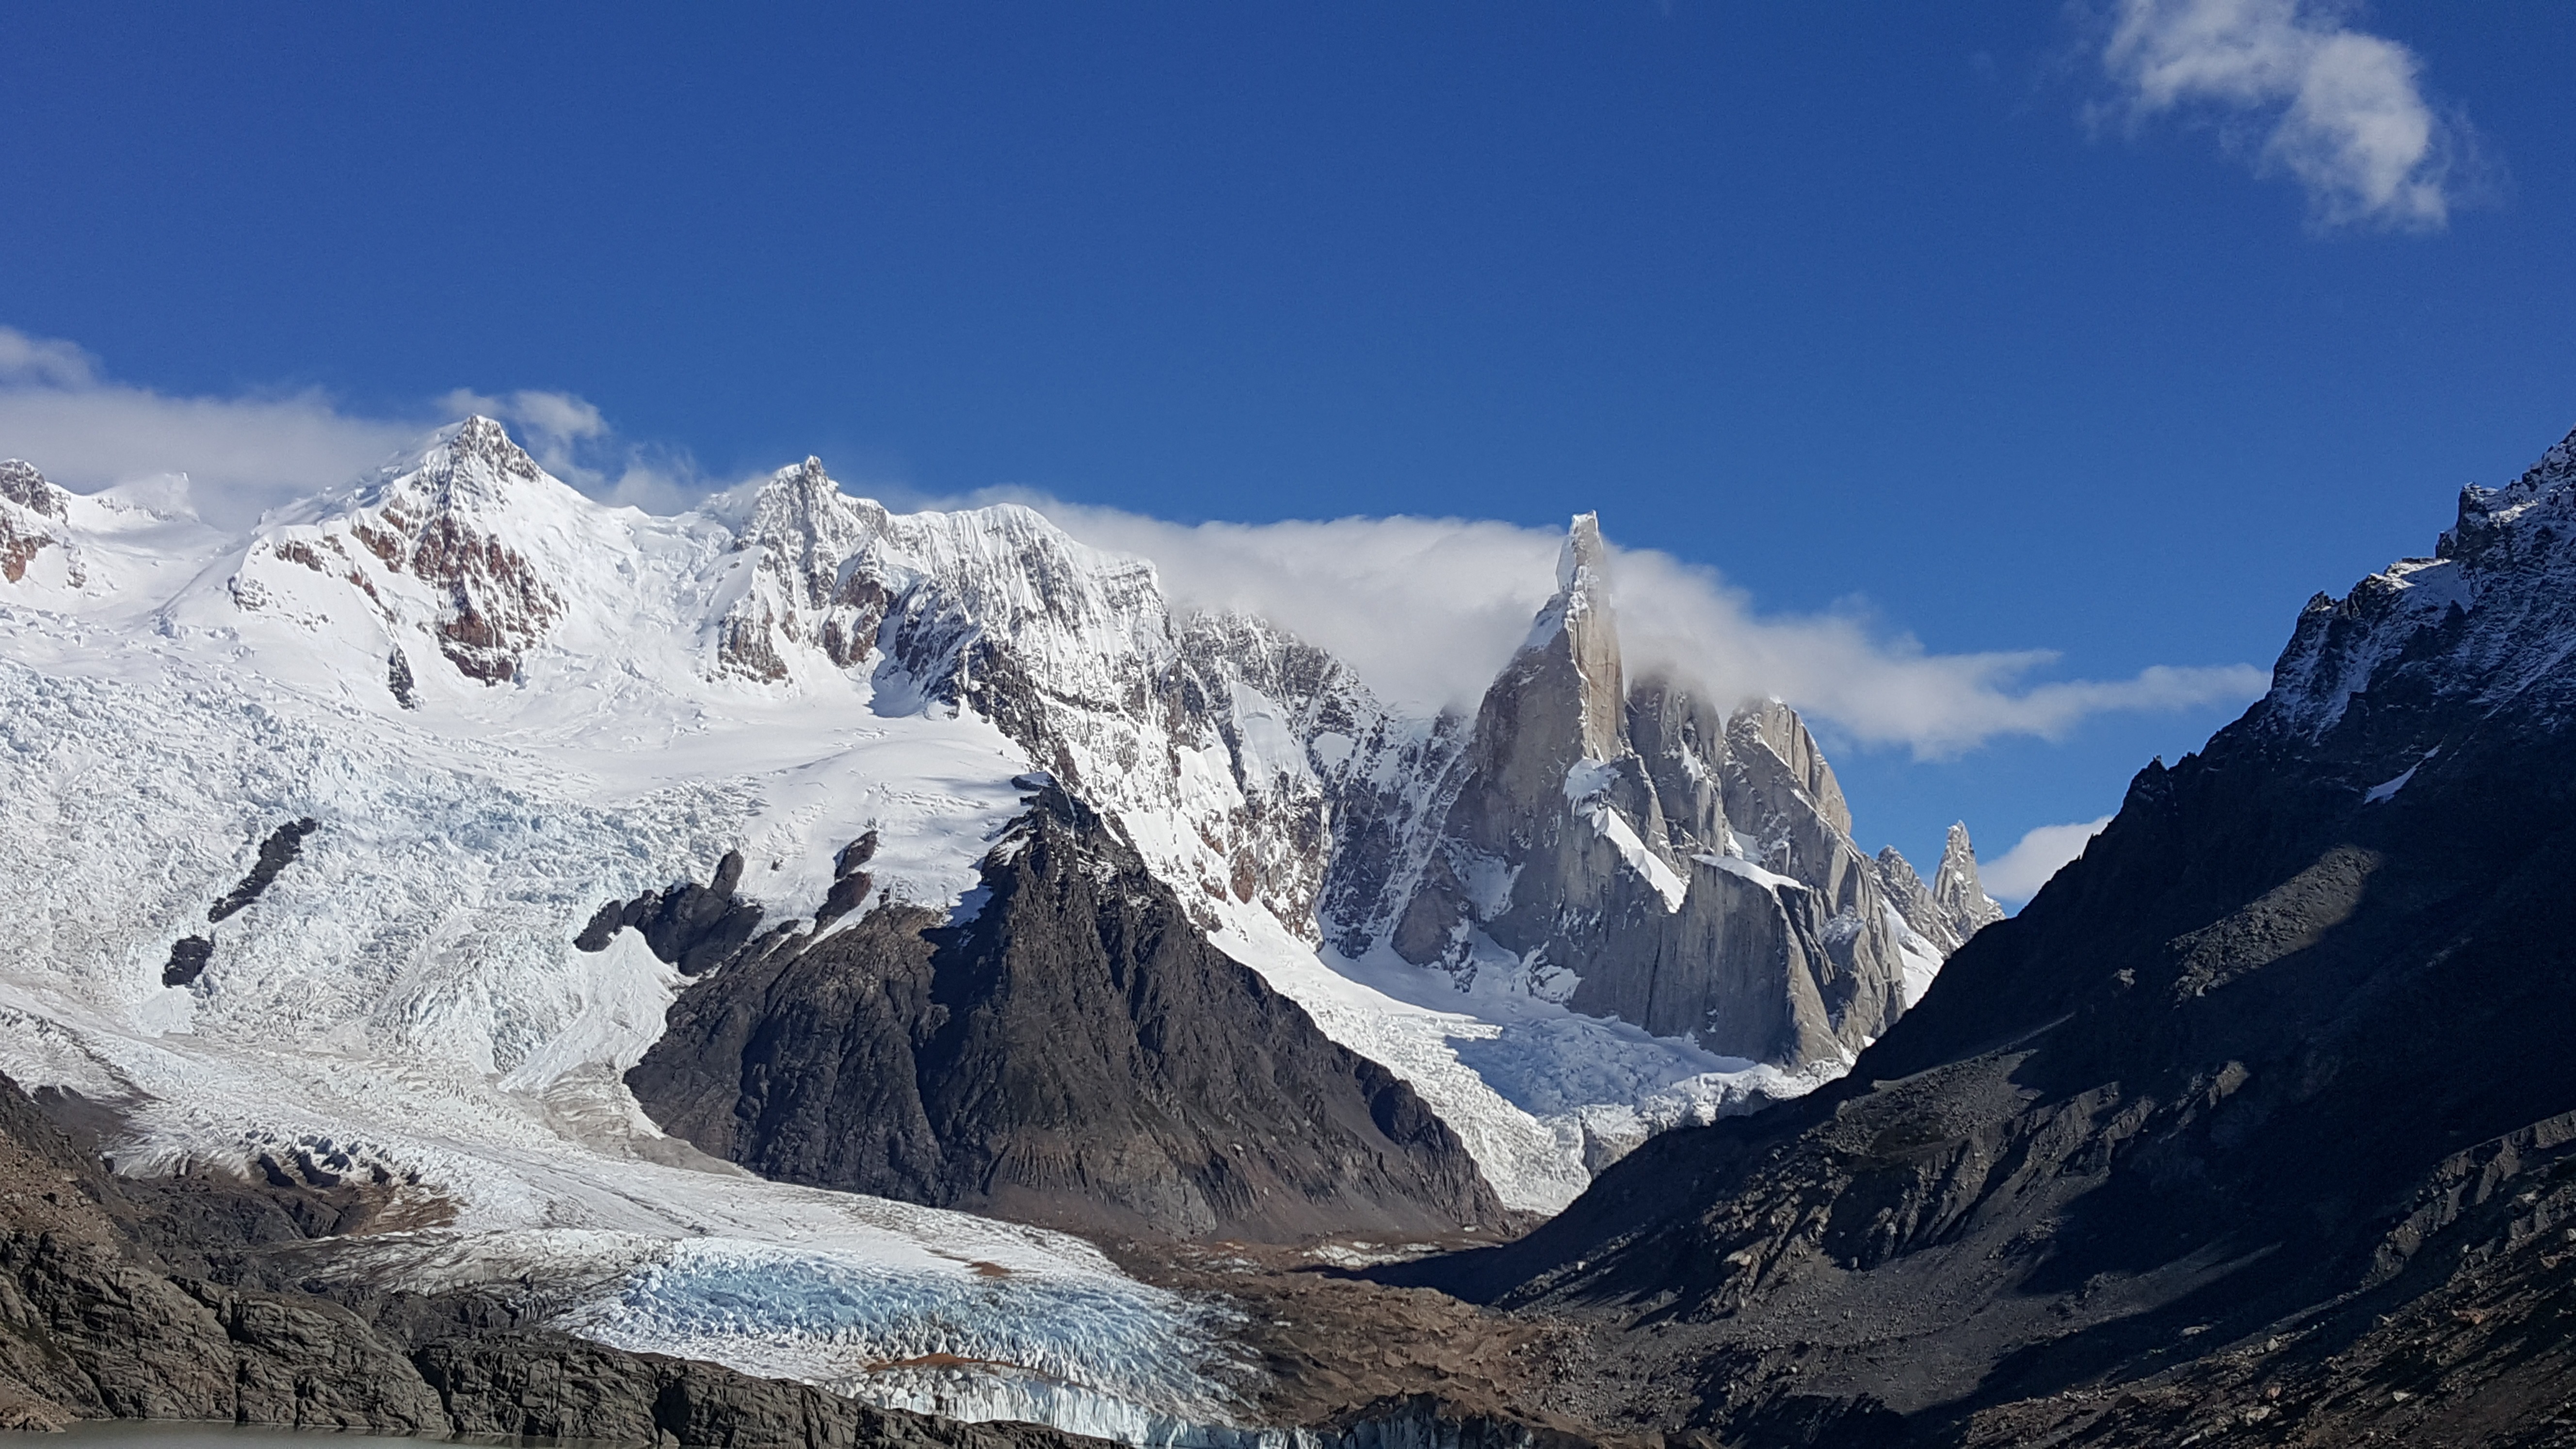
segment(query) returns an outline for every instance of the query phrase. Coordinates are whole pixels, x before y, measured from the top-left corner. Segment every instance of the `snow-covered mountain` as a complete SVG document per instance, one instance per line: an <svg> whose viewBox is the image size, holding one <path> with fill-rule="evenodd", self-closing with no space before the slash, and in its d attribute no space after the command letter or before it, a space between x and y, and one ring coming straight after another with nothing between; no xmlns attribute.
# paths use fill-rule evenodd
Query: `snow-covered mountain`
<svg viewBox="0 0 2576 1449"><path fill-rule="evenodd" d="M544 473L495 423L472 418L377 474L225 537L142 497L70 495L22 463L0 465L0 860L20 888L0 903L0 1071L114 1108L124 1171L268 1163L399 1184L450 1215L446 1237L384 1248L391 1274L568 1272L600 1286L579 1319L605 1341L779 1364L897 1403L911 1390L849 1366L943 1354L1028 1367L941 1402L1132 1435L1147 1423L1225 1419L1219 1352L1190 1306L1125 1279L1075 1239L739 1176L659 1132L624 1085L687 979L612 920L604 950L574 943L602 906L715 875L774 932L848 931L865 912L825 908L862 837L877 898L971 918L983 863L1043 774L1109 821L1207 936L1344 1046L1387 1067L1449 1126L1507 1207L1551 1212L1648 1131L1810 1088L1901 1014L1954 944L1992 916L1961 832L1928 889L1894 855L1862 855L1831 772L1793 712L1773 702L1728 711L1671 681L1622 678L1597 527L1576 521L1558 594L1474 717L1392 710L1341 663L1257 618L1176 613L1148 563L1091 550L1023 507L903 515L843 494L814 459L673 518L596 505ZM898 1284L900 1311L862 1293L823 1341L774 1325L689 1318L752 1262L806 1282ZM1018 1293L1048 1343L1000 1342L992 1307Z"/></svg>

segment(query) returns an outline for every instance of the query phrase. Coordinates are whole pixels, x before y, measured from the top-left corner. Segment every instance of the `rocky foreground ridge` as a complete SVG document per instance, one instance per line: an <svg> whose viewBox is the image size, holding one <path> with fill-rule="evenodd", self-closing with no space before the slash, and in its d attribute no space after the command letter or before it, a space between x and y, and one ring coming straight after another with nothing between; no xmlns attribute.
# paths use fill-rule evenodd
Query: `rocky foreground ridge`
<svg viewBox="0 0 2576 1449"><path fill-rule="evenodd" d="M2576 436L2506 489L2470 488L2438 549L2308 605L2264 699L2196 754L2140 772L2113 822L2017 916L1981 931L1843 1081L1762 1114L1661 1136L1605 1173L1574 1207L1514 1244L1406 1269L1397 1278L1595 1326L1602 1355L1593 1371L1569 1375L1556 1402L1604 1429L1699 1433L1759 1445L2563 1444L2576 1442L2576 1054L2565 1027L2576 1005L2576 566Z"/></svg>

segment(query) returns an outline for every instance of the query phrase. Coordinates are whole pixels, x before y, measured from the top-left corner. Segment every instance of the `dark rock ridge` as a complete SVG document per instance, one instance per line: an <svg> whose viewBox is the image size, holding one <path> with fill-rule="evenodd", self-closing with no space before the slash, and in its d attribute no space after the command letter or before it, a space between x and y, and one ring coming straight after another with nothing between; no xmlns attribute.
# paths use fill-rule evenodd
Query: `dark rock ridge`
<svg viewBox="0 0 2576 1449"><path fill-rule="evenodd" d="M295 1252L313 1239L366 1223L356 1190L261 1186L220 1177L138 1182L111 1176L7 1078L0 1075L0 1428L60 1428L79 1418L150 1418L408 1433L524 1436L753 1449L850 1449L861 1444L959 1449L1076 1449L1101 1443L1026 1424L965 1424L868 1407L807 1385L754 1378L711 1364L627 1353L529 1326L521 1304L473 1293L426 1298L331 1284Z"/></svg>
<svg viewBox="0 0 2576 1449"><path fill-rule="evenodd" d="M660 892L646 892L629 901L605 903L576 937L576 948L591 952L603 951L622 928L637 928L657 957L692 977L712 969L750 943L764 913L760 904L735 896L745 862L739 851L730 851L720 860L711 885L682 882Z"/></svg>
<svg viewBox="0 0 2576 1449"><path fill-rule="evenodd" d="M2193 1443L2576 1443L2576 916L2576 437L2507 490L2470 489L2440 549L2307 607L2265 698L2196 755L2140 772L2114 821L2016 917L1983 928L1844 1081L1756 1116L1661 1136L1607 1172L1568 1211L1517 1244L1413 1270L1480 1299L1568 1313L1606 1324L1626 1350L1591 1385L1604 1422L1782 1444Z"/></svg>
<svg viewBox="0 0 2576 1449"><path fill-rule="evenodd" d="M821 935L772 937L679 997L665 1033L627 1080L662 1128L767 1176L1091 1231L1290 1240L1332 1233L1434 1233L1499 1222L1504 1212L1454 1134L1387 1070L1326 1039L1300 1009L1213 946L1110 823L1039 776L1033 806L984 861L981 909L963 925L903 904L880 905L853 925Z"/></svg>

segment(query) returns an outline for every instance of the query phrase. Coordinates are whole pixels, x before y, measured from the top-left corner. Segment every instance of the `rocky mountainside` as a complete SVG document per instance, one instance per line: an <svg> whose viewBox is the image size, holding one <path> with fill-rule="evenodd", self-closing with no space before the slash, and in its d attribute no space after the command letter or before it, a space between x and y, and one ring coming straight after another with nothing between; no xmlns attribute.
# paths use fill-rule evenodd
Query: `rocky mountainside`
<svg viewBox="0 0 2576 1449"><path fill-rule="evenodd" d="M1440 1236L1500 1221L1504 1212L1454 1134L1386 1069L1325 1039L1302 1012L1210 944L1109 823L1049 782L1034 781L1035 803L985 860L979 909L959 925L920 909L888 906L820 939L788 935L728 966L675 1003L669 1029L627 1076L641 1104L668 1130L766 1176L1100 1232L1295 1241L1341 1232Z"/></svg>
<svg viewBox="0 0 2576 1449"><path fill-rule="evenodd" d="M1655 1138L1526 1240L1417 1271L1477 1297L1584 1318L1618 1342L1602 1372L1567 1386L1597 1424L1701 1431L1761 1444L2576 1443L2576 1052L2563 1029L2576 999L2576 609L2576 436L2507 489L2468 489L2438 549L2308 605L2264 699L2192 757L2141 771L2114 821L2017 916L1981 931L1843 1081L1763 1114Z"/></svg>

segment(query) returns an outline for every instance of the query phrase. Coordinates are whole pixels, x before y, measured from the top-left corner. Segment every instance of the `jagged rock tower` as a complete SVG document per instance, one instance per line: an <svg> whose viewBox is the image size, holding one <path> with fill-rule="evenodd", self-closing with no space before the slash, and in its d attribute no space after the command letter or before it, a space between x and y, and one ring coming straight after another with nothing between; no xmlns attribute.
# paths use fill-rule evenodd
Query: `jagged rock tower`
<svg viewBox="0 0 2576 1449"><path fill-rule="evenodd" d="M1965 831L1954 829L1936 884L1928 890L1892 849L1875 863L1852 842L1849 810L1829 765L1796 712L1776 700L1724 711L1672 678L1625 679L1597 517L1576 517L1560 558L1557 593L1538 615L1528 640L1485 695L1454 773L1454 795L1433 811L1421 869L1395 918L1390 943L1404 959L1470 976L1497 969L1519 973L1529 989L1590 1014L1621 1017L1660 1035L1687 1035L1723 1055L1795 1065L1846 1058L1894 1021L1955 942L2000 913L1978 887Z"/></svg>

